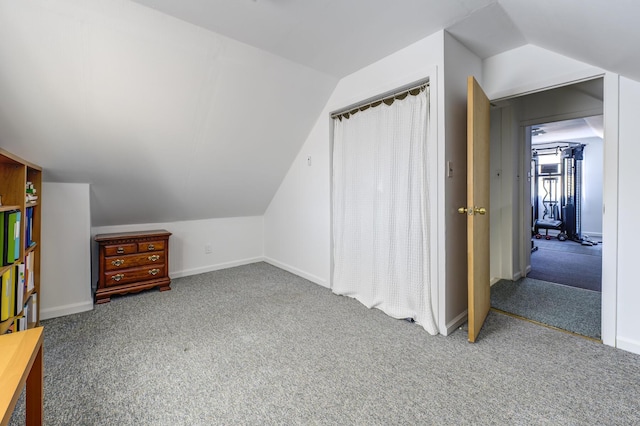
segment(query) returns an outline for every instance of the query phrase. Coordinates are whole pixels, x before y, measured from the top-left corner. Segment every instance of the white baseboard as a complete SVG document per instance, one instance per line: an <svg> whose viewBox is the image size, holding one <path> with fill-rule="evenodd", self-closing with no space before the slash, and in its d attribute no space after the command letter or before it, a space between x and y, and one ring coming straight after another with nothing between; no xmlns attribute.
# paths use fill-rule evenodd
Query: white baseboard
<svg viewBox="0 0 640 426"><path fill-rule="evenodd" d="M495 277L490 279L490 286L492 286L501 280L501 278L497 278Z"/></svg>
<svg viewBox="0 0 640 426"><path fill-rule="evenodd" d="M640 341L638 341L621 337L617 337L616 342L616 347L623 350L637 354L640 354Z"/></svg>
<svg viewBox="0 0 640 426"><path fill-rule="evenodd" d="M596 232L581 231L583 236L586 235L590 237L590 238L594 238L600 240L602 239L602 233Z"/></svg>
<svg viewBox="0 0 640 426"><path fill-rule="evenodd" d="M447 336L454 332L456 330L463 324L467 321L468 314L468 310L465 310L457 316L451 321L447 323L444 330L440 330L440 334Z"/></svg>
<svg viewBox="0 0 640 426"><path fill-rule="evenodd" d="M187 269L179 271L174 271L170 273L170 278L177 278L200 274L203 273L239 266L265 261L264 257L257 257L253 258L250 258L234 261L216 264L197 268Z"/></svg>
<svg viewBox="0 0 640 426"><path fill-rule="evenodd" d="M78 313L89 311L93 309L94 305L92 300L82 302L63 306L42 309L40 312L40 320L45 320Z"/></svg>
<svg viewBox="0 0 640 426"><path fill-rule="evenodd" d="M329 288L326 280L319 277L315 275L311 274L292 266L278 261L269 257L265 257L263 260L268 263L279 268L287 271L291 273L299 276L308 280L324 287Z"/></svg>
<svg viewBox="0 0 640 426"><path fill-rule="evenodd" d="M512 278L512 281L518 281L521 277L522 279L522 275L521 272L518 272L514 274Z"/></svg>

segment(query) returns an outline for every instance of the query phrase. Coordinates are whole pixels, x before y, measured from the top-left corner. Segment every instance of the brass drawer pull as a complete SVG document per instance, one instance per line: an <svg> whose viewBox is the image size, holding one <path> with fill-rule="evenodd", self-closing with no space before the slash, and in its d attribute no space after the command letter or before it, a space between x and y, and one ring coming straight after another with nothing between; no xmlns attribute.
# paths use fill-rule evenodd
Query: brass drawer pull
<svg viewBox="0 0 640 426"><path fill-rule="evenodd" d="M153 244L149 244L147 249L151 251L151 250L155 250L155 248Z"/></svg>
<svg viewBox="0 0 640 426"><path fill-rule="evenodd" d="M120 265L124 264L124 260L122 259L116 259L111 262L112 264L113 265L117 267L122 266Z"/></svg>
<svg viewBox="0 0 640 426"><path fill-rule="evenodd" d="M160 257L159 255L153 255L148 257L148 260L152 261L156 261L161 258Z"/></svg>
<svg viewBox="0 0 640 426"><path fill-rule="evenodd" d="M117 254L123 254L125 253L125 249L122 247L118 247L116 251Z"/></svg>
<svg viewBox="0 0 640 426"><path fill-rule="evenodd" d="M126 275L122 274L115 274L117 275L113 275L112 278L114 280L117 282L121 280Z"/></svg>
<svg viewBox="0 0 640 426"><path fill-rule="evenodd" d="M160 269L156 268L149 270L148 273L155 276L156 275L160 272Z"/></svg>

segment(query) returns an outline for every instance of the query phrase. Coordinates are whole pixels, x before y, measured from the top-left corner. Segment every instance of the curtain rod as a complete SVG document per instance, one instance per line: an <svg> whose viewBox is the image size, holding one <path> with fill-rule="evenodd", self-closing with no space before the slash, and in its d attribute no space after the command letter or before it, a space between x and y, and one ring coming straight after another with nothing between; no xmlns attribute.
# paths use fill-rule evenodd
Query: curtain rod
<svg viewBox="0 0 640 426"><path fill-rule="evenodd" d="M386 105L390 105L397 99L403 99L408 95L416 96L430 85L428 81L424 81L421 83L416 85L383 95L378 96L372 99L363 102L363 103L348 107L331 114L331 118L336 119L349 118L349 116L361 111L363 111L371 107L376 107L384 102Z"/></svg>

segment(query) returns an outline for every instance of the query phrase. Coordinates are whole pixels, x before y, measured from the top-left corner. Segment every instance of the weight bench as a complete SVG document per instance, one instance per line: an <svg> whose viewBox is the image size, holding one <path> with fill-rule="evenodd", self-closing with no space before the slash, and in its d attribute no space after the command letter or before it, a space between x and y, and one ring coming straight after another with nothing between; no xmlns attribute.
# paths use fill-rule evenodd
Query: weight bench
<svg viewBox="0 0 640 426"><path fill-rule="evenodd" d="M557 237L559 240L563 241L567 239L567 237L564 231L564 224L561 220L551 219L546 220L544 219L539 219L535 221L534 228L535 238L539 239L543 237L538 230L545 229L545 233L544 238L548 240L552 238L548 233L548 229L555 229L560 231Z"/></svg>

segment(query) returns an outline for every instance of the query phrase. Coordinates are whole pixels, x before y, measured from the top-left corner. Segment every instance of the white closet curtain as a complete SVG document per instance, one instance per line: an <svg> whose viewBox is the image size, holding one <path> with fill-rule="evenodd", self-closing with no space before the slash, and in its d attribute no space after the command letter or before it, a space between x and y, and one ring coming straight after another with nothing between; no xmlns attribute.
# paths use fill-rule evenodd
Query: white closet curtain
<svg viewBox="0 0 640 426"><path fill-rule="evenodd" d="M395 318L412 318L431 334L438 334L432 305L429 257L429 204L427 174L425 169L427 136L429 123L428 87L420 93L395 100L390 106L383 103L352 115L348 118L334 119L332 224L333 222L333 251L334 267L332 285L333 292L355 298L368 307L375 307Z"/></svg>

